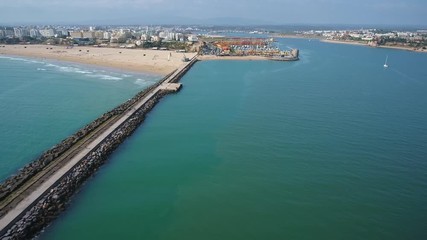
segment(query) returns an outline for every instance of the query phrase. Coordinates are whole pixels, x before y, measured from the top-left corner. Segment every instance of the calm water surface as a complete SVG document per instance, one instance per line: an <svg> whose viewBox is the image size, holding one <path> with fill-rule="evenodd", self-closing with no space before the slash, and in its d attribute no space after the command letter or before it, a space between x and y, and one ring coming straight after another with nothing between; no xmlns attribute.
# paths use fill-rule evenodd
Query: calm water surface
<svg viewBox="0 0 427 240"><path fill-rule="evenodd" d="M180 93L166 97L149 115L146 121L112 156L109 160L73 199L70 208L41 235L40 239L303 239L426 239L427 218L427 55L411 52L331 44L308 40L284 39L279 42L281 48L296 47L301 49L301 61L290 63L263 61L206 61L197 63L182 80L184 87ZM386 55L389 55L389 69L382 68Z"/></svg>
<svg viewBox="0 0 427 240"><path fill-rule="evenodd" d="M161 77L152 75L119 72L108 69L97 68L69 63L63 63L38 59L28 59L20 57L8 57L0 54L0 180L4 179L54 145L104 113L131 97L140 90L151 84Z"/></svg>

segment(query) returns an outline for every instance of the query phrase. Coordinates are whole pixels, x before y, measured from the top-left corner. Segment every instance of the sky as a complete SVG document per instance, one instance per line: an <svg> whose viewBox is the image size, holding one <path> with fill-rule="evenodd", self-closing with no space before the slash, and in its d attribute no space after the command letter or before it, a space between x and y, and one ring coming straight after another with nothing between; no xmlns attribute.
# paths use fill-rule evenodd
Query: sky
<svg viewBox="0 0 427 240"><path fill-rule="evenodd" d="M265 25L270 24L278 25L297 24L353 24L406 25L427 26L427 0L0 0L0 25L11 24L231 24Z"/></svg>

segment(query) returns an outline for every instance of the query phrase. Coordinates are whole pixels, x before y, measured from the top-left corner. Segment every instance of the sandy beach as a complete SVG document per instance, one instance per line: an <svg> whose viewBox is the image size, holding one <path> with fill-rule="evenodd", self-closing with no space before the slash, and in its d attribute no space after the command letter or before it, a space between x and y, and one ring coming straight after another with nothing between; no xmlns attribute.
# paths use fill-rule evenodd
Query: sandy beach
<svg viewBox="0 0 427 240"><path fill-rule="evenodd" d="M107 48L102 48L89 46L85 47L82 46L69 48L65 46L33 45L0 45L0 54L50 59L67 61L116 68L122 70L127 70L165 75L180 67L183 63L183 53L177 53L173 51L137 49ZM197 53L185 53L186 58L193 58Z"/></svg>

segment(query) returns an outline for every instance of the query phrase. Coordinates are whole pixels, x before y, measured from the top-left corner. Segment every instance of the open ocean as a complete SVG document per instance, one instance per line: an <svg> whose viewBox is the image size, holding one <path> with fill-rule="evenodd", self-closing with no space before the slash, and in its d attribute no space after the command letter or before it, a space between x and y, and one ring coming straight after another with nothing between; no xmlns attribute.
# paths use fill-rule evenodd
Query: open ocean
<svg viewBox="0 0 427 240"><path fill-rule="evenodd" d="M279 39L280 48L297 47L301 52L301 60L296 62L250 61L199 61L180 81L185 85L180 93L166 97L155 107L141 127L113 153L111 157L74 197L68 210L40 235L38 239L243 239L427 239L427 54L404 51L325 43L307 39ZM41 152L144 87L135 83L135 77L124 77L119 81L88 77L85 73L68 73L54 67L42 71L23 69L34 64L0 57L0 68L10 74L1 78L0 98L1 124L1 176L5 177ZM32 82L36 73L45 76L56 76ZM387 54L389 69L382 68ZM111 73L106 75L116 77L123 73Z"/></svg>

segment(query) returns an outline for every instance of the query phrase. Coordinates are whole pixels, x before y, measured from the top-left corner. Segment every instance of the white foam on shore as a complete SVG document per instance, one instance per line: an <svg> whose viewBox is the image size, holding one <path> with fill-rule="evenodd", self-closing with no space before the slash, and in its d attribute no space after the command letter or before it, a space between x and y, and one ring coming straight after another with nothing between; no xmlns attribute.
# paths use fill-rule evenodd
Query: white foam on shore
<svg viewBox="0 0 427 240"><path fill-rule="evenodd" d="M134 82L136 85L142 86L146 86L150 84L151 82L151 81L139 78Z"/></svg>
<svg viewBox="0 0 427 240"><path fill-rule="evenodd" d="M89 70L75 66L69 66L60 64L56 64L48 61L39 61L32 59L28 59L16 57L6 56L0 56L0 58L15 61L19 61L23 62L30 63L42 64L42 67L37 67L36 70L39 71L47 71L50 69L66 73L76 74L80 74L84 76L89 78L105 80L112 81L119 81L123 80L132 81L136 85L143 87L149 85L154 82L149 79L144 79L143 77L121 72L116 73L103 69L93 69Z"/></svg>
<svg viewBox="0 0 427 240"><path fill-rule="evenodd" d="M65 72L75 73L88 74L93 73L90 71L84 70L76 67L62 66L49 63L44 65L47 67L51 67L55 68L60 71Z"/></svg>
<svg viewBox="0 0 427 240"><path fill-rule="evenodd" d="M96 70L90 71L76 67L70 66L62 66L49 63L44 66L55 68L60 71L70 73L77 73L82 74L87 77L94 78L102 79L103 80L116 81L123 80L123 77L132 77L131 75L123 74L117 74L118 76L114 76L115 74L107 72L108 71L102 70Z"/></svg>
<svg viewBox="0 0 427 240"><path fill-rule="evenodd" d="M123 78L111 76L112 75L98 74L87 74L86 76L94 78L97 78L105 80L109 80L116 81L123 80Z"/></svg>
<svg viewBox="0 0 427 240"><path fill-rule="evenodd" d="M0 58L5 59L11 60L14 61L21 61L27 63L35 63L44 64L45 62L33 60L31 59L20 58L16 57L4 56L0 56Z"/></svg>

